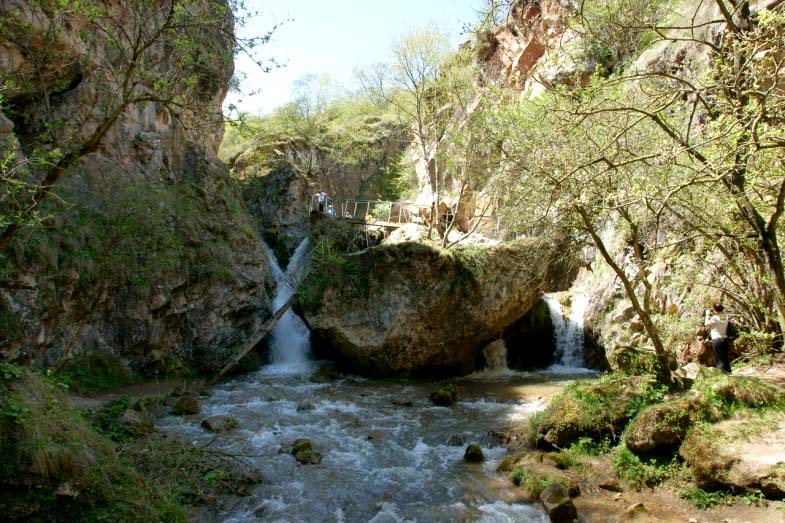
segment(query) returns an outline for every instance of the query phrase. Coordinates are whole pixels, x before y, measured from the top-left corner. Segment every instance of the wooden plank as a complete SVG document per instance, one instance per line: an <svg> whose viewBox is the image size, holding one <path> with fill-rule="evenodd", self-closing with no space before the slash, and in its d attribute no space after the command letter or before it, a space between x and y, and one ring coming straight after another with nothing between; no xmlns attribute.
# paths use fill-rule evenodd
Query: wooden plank
<svg viewBox="0 0 785 523"><path fill-rule="evenodd" d="M207 382L209 386L213 385L225 375L230 370L236 366L244 356L258 344L263 338L267 336L274 326L291 307L296 298L296 293L293 293L286 303L273 314L262 326L260 330L256 335L243 345L239 351L232 358L216 375Z"/></svg>

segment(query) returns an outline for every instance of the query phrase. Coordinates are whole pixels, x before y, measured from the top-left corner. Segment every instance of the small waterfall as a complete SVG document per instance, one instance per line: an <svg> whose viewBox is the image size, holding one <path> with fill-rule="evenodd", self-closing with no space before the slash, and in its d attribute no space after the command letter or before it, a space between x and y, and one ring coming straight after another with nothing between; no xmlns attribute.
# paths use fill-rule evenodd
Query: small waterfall
<svg viewBox="0 0 785 523"><path fill-rule="evenodd" d="M310 345L310 332L301 318L296 315L293 311L289 310L284 315L275 325L271 331L270 344L270 355L272 363L293 370L300 368L309 361ZM273 302L273 310L277 310L286 303L295 291L295 287L308 263L304 258L308 252L308 240L304 239L298 246L292 256L285 272L281 270L271 249L265 243L264 245L269 257L273 275L277 285L277 290Z"/></svg>
<svg viewBox="0 0 785 523"><path fill-rule="evenodd" d="M584 342L584 323L583 318L588 298L584 295L574 295L572 302L570 316L565 315L558 300L550 296L544 296L544 300L548 305L551 319L553 324L556 347L554 358L556 365L568 368L584 368L584 356L583 352Z"/></svg>
<svg viewBox="0 0 785 523"><path fill-rule="evenodd" d="M486 366L483 372L492 374L505 373L509 371L507 364L507 349L504 340L500 339L486 345L483 350L486 362Z"/></svg>

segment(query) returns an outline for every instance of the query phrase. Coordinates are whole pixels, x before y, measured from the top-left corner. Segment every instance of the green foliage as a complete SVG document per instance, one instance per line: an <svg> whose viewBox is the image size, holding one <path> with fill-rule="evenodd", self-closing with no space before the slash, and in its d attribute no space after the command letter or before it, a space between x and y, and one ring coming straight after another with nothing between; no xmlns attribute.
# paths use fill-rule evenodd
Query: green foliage
<svg viewBox="0 0 785 523"><path fill-rule="evenodd" d="M52 379L66 386L71 390L80 394L111 390L140 381L142 377L121 366L115 358L99 354L95 354L80 359L51 374Z"/></svg>
<svg viewBox="0 0 785 523"><path fill-rule="evenodd" d="M704 510L711 508L718 505L733 505L733 495L725 491L716 491L710 492L702 489L694 485L687 485L677 490L679 495L688 501L697 508Z"/></svg>
<svg viewBox="0 0 785 523"><path fill-rule="evenodd" d="M611 443L608 437L599 441L586 437L581 437L568 448L567 450L571 453L578 456L596 456L608 453L611 449Z"/></svg>
<svg viewBox="0 0 785 523"><path fill-rule="evenodd" d="M83 417L72 410L61 392L46 382L28 373L16 382L1 385L0 401L5 405L14 404L25 410L24 416L17 418L0 417L0 480L3 486L0 502L4 507L5 515L12 520L30 517L43 521L59 521L66 520L82 522L111 521L143 522L148 521L185 521L186 511L166 490L151 487L135 470L119 460L112 443L95 432ZM79 494L71 498L56 495L55 491L65 483Z"/></svg>
<svg viewBox="0 0 785 523"><path fill-rule="evenodd" d="M511 470L509 474L510 479L516 486L520 486L525 488L531 497L538 498L542 491L555 481L558 481L558 478L552 477L547 475L541 476L529 473L526 469L516 467Z"/></svg>
<svg viewBox="0 0 785 523"><path fill-rule="evenodd" d="M654 352L638 350L631 347L618 347L610 356L609 361L611 368L625 375L648 375L656 373L658 366L657 358Z"/></svg>
<svg viewBox="0 0 785 523"><path fill-rule="evenodd" d="M118 423L118 420L130 406L130 400L126 395L122 397L104 404L101 408L94 412L89 411L86 413L91 425L95 430L104 435L113 441L120 442L135 439L137 436L131 428L125 425Z"/></svg>
<svg viewBox="0 0 785 523"><path fill-rule="evenodd" d="M681 467L676 458L660 457L644 459L631 452L625 445L621 444L613 451L612 460L613 471L616 476L631 488L640 489L644 487L652 487L673 476Z"/></svg>
<svg viewBox="0 0 785 523"><path fill-rule="evenodd" d="M369 275L357 257L346 256L338 247L335 241L329 238L323 238L316 246L308 275L297 289L297 304L305 310L314 311L319 310L325 290L329 287L341 293L349 293L353 295L367 296L369 285Z"/></svg>

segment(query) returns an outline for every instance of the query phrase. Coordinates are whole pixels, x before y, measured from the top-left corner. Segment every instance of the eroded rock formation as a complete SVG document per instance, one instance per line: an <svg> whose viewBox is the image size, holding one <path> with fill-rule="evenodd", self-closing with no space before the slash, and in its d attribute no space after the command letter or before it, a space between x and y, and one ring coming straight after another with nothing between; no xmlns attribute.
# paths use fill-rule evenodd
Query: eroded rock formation
<svg viewBox="0 0 785 523"><path fill-rule="evenodd" d="M311 328L314 350L320 355L330 357L355 370L372 375L401 375L430 376L467 374L484 365L482 349L489 342L498 339L506 328L526 313L538 299L541 290L554 290L551 285L572 268L572 259L564 245L554 241L530 238L488 248L469 248L444 251L416 243L384 246L352 258L343 275L335 275L320 282L306 281L305 293L311 296L303 306L305 319ZM358 278L346 278L346 272L360 274Z"/></svg>

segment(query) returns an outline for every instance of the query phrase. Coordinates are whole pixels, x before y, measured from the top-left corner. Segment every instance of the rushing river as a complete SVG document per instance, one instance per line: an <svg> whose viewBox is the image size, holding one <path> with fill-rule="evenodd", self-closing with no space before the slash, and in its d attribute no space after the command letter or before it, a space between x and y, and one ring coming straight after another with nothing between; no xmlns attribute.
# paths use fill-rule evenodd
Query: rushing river
<svg viewBox="0 0 785 523"><path fill-rule="evenodd" d="M293 313L279 324L273 334L273 362L257 372L228 381L213 389L199 416L164 418L162 426L200 444L217 438L200 427L200 420L213 415L229 415L239 420L241 428L212 442L213 447L246 455L264 478L249 497L241 498L221 518L227 522L378 522L547 522L541 507L520 501L508 480L494 470L507 453L493 432L505 432L542 408L545 400L574 376L552 372L522 373L497 368L455 381L459 401L452 407L435 407L428 398L435 384L372 380L349 377L326 383L311 382L310 376L320 365L308 359L307 329ZM302 466L286 450L297 438L309 438L323 458L320 464ZM481 445L487 462L478 464L464 462L463 453L470 442ZM276 269L280 292L287 275ZM295 267L306 248L302 248L289 264ZM585 377L587 372L574 369L574 374ZM563 373L564 367L553 368Z"/></svg>

